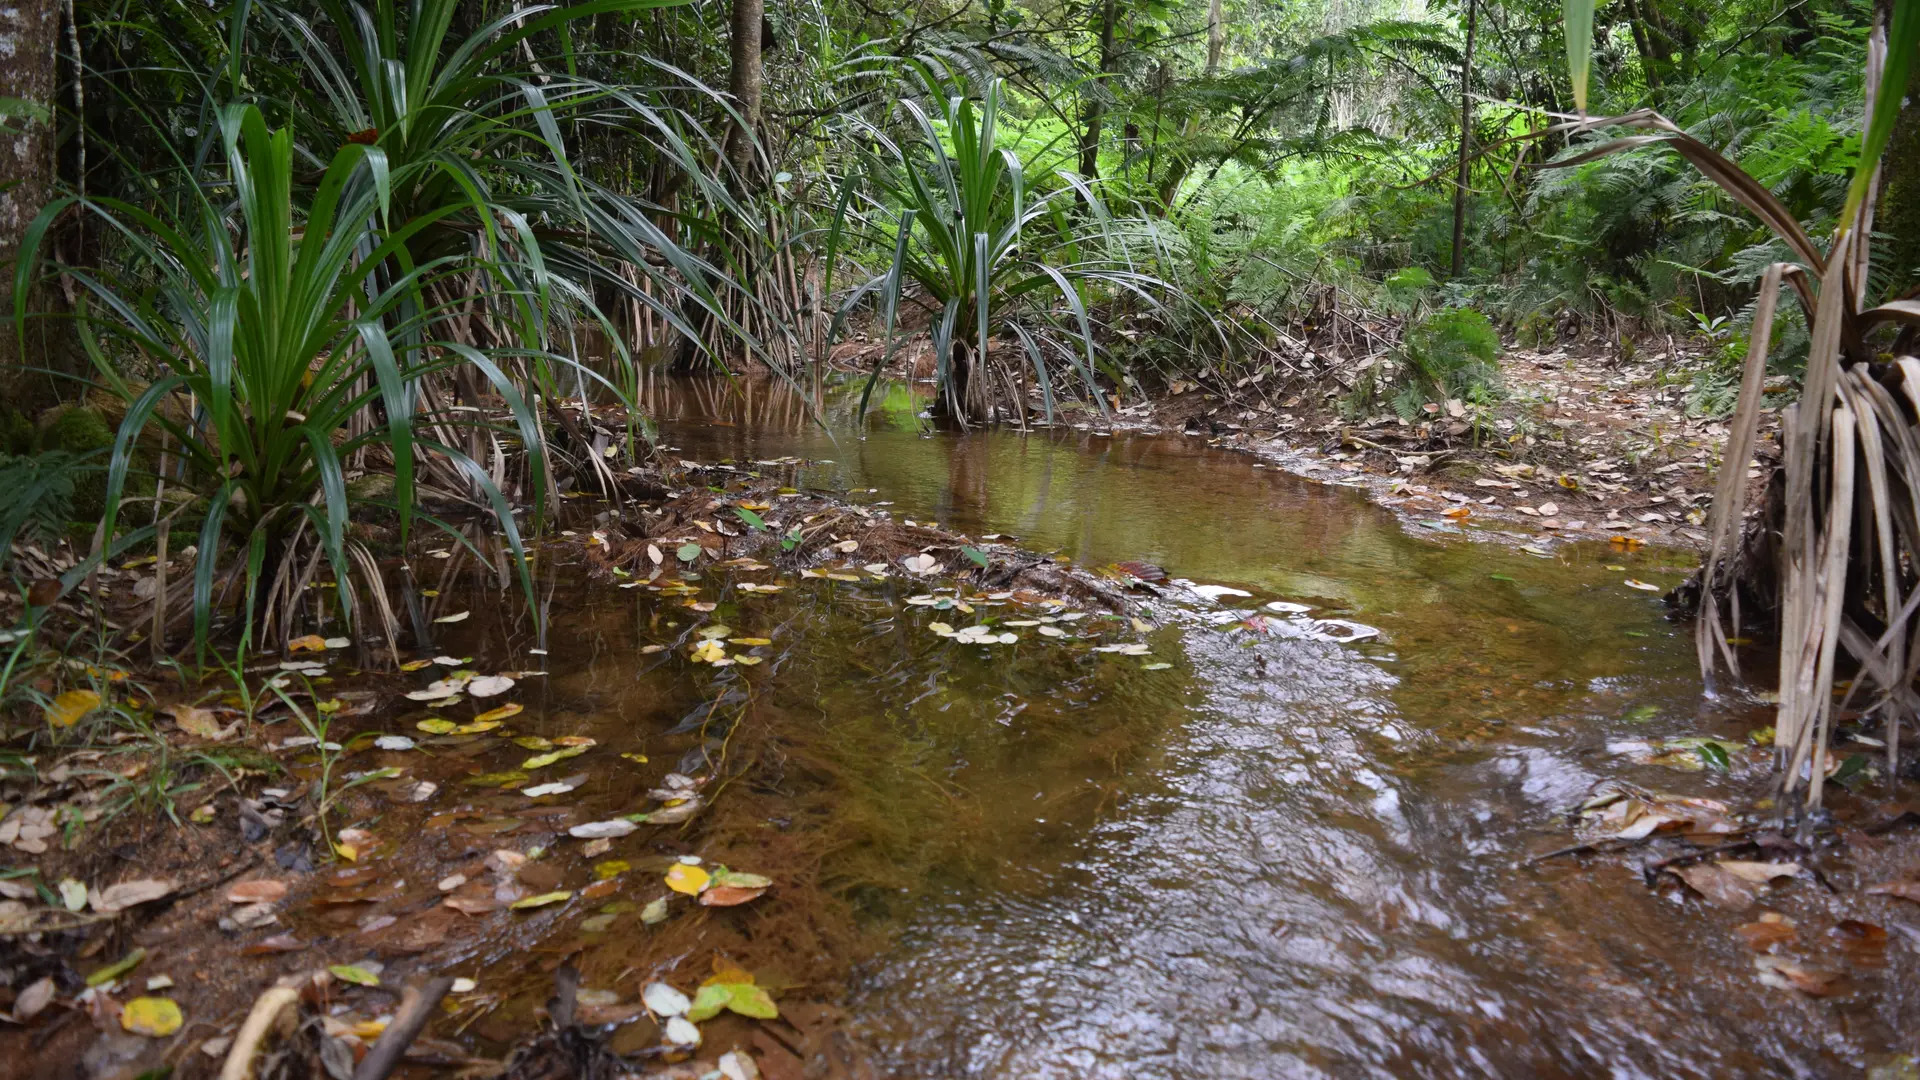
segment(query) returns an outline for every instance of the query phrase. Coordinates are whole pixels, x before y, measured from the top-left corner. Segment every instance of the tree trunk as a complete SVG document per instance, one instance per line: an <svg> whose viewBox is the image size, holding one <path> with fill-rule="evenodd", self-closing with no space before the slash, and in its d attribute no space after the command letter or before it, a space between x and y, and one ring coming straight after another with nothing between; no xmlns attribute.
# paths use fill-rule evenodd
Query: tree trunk
<svg viewBox="0 0 1920 1080"><path fill-rule="evenodd" d="M26 367L46 367L45 323L26 327L27 351L21 354L19 330L12 324L14 266L25 229L52 195L56 163L54 114L61 21L60 5L46 0L0 4L0 141L0 275L0 297L5 313L0 319L0 393L9 404L18 404L29 380Z"/></svg>
<svg viewBox="0 0 1920 1080"><path fill-rule="evenodd" d="M1173 157L1158 189L1160 216L1165 217L1170 213L1180 188L1193 165L1193 158L1184 145ZM1223 0L1209 0L1207 29L1208 51L1204 76L1210 80L1217 74L1224 52ZM1184 123L1182 133L1184 139L1192 140L1201 129L1198 115L1190 115Z"/></svg>
<svg viewBox="0 0 1920 1080"><path fill-rule="evenodd" d="M1098 178L1098 155L1105 108L1104 103L1097 95L1089 99L1083 111L1083 132L1080 144L1080 174L1089 180ZM1101 13L1100 40L1098 62L1102 76L1112 74L1116 62L1115 49L1117 10L1117 0L1102 0ZM1101 93L1106 92L1106 80L1102 79L1095 90Z"/></svg>
<svg viewBox="0 0 1920 1080"><path fill-rule="evenodd" d="M1875 210L1875 265L1892 269L1891 293L1896 296L1905 295L1920 287L1920 95L1911 81L1881 164L1881 187ZM1892 0L1881 0L1875 5L1884 23L1891 25ZM1868 297L1869 307L1884 298Z"/></svg>
<svg viewBox="0 0 1920 1080"><path fill-rule="evenodd" d="M1627 0L1626 9L1633 39L1642 62L1643 70L1649 91L1657 92L1661 86L1655 54L1646 25L1639 6L1639 0Z"/></svg>
<svg viewBox="0 0 1920 1080"><path fill-rule="evenodd" d="M726 146L728 159L737 174L743 179L755 173L754 135L760 123L763 90L762 39L764 16L764 0L733 0L731 20L729 90L741 120L730 128Z"/></svg>
<svg viewBox="0 0 1920 1080"><path fill-rule="evenodd" d="M1478 0L1469 0L1466 17L1466 33L1460 87L1460 132L1457 167L1456 188L1454 195L1451 264L1451 278L1458 280L1465 275L1465 220L1469 167L1469 147L1472 127L1470 86Z"/></svg>

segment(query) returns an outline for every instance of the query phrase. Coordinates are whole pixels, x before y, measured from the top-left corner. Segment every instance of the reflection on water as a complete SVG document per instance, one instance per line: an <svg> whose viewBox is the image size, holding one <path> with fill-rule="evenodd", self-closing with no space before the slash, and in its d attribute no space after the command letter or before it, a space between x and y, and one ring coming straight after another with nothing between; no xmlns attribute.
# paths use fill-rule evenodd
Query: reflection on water
<svg viewBox="0 0 1920 1080"><path fill-rule="evenodd" d="M782 774L782 792L814 791L821 876L892 938L866 966L853 1000L855 1030L897 1077L1631 1076L1821 1074L1858 1066L1916 1018L1891 987L1844 1012L1759 988L1732 914L1680 909L1616 870L1522 861L1563 834L1560 814L1596 781L1624 769L1601 750L1608 736L1741 732L1731 717L1703 710L1684 632L1664 622L1659 599L1621 586L1624 576L1672 584L1686 559L1575 548L1547 560L1494 545L1415 535L1350 491L1312 485L1180 438L1060 432L929 434L908 391L882 386L864 423L853 415L858 386L827 386L813 411L777 383L657 380L644 402L681 458L738 463L972 533L1009 533L1092 566L1126 558L1159 563L1177 576L1249 590L1223 603L1248 609L1282 598L1381 629L1380 639L1347 646L1284 635L1173 606L1150 639L1158 664L1029 642L999 653L939 641L900 585L820 587L719 611L733 626L783 642L781 660L754 674L678 676L664 658L636 672L632 649L663 634L660 611L636 594L594 601L555 625L554 704L614 717L595 733L682 751L658 732L717 688L687 689L687 679L747 680L809 755ZM1640 781L1726 796L1726 779L1656 772Z"/></svg>

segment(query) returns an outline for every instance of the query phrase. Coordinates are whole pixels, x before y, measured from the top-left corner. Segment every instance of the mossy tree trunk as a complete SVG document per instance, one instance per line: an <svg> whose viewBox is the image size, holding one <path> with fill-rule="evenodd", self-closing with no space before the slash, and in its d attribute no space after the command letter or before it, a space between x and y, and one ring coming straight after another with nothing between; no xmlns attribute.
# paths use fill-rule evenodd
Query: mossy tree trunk
<svg viewBox="0 0 1920 1080"><path fill-rule="evenodd" d="M16 407L46 383L30 376L28 369L47 366L48 345L45 325L27 327L25 353L21 349L21 334L12 321L15 261L27 227L52 194L56 172L56 130L54 122L60 33L62 24L61 5L50 0L18 0L0 6L0 275L0 298L5 304L0 322L0 398Z"/></svg>

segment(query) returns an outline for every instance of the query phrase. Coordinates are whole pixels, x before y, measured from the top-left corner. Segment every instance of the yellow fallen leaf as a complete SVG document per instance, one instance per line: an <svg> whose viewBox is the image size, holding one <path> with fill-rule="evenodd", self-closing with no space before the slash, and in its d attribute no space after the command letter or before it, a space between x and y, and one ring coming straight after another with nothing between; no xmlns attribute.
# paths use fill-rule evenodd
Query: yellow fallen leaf
<svg viewBox="0 0 1920 1080"><path fill-rule="evenodd" d="M183 1016L178 1004L167 998L143 996L129 1000L121 1012L121 1022L123 1029L131 1033L158 1038L171 1036L183 1026Z"/></svg>
<svg viewBox="0 0 1920 1080"><path fill-rule="evenodd" d="M501 721L518 714L523 711L523 705L516 703L509 703L479 714L475 717L473 722L477 723Z"/></svg>
<svg viewBox="0 0 1920 1080"><path fill-rule="evenodd" d="M677 862L665 875L665 884L674 891L691 896L698 895L709 883L711 879L709 873L700 867Z"/></svg>
<svg viewBox="0 0 1920 1080"><path fill-rule="evenodd" d="M288 641L287 650L289 654L298 653L304 651L325 651L327 647L325 639L318 635L308 634Z"/></svg>
<svg viewBox="0 0 1920 1080"><path fill-rule="evenodd" d="M50 726L69 728L101 705L102 700L99 694L90 690L72 690L59 695L45 709L45 717Z"/></svg>
<svg viewBox="0 0 1920 1080"><path fill-rule="evenodd" d="M400 667L401 672L411 672L420 670L431 665L433 661L429 659L418 659L403 663Z"/></svg>

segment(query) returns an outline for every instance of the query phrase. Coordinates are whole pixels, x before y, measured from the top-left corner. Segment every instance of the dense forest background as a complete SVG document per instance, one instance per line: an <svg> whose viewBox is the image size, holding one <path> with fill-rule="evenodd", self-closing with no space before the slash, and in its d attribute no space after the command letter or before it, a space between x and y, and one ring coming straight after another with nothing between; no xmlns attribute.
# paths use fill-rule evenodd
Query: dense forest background
<svg viewBox="0 0 1920 1080"><path fill-rule="evenodd" d="M11 153L0 155L0 261L12 264L6 356L7 532L81 520L101 535L186 528L251 582L271 584L292 550L315 542L346 577L353 506L384 506L408 535L416 482L514 525L513 507L551 503L555 469L605 486L611 453L645 431L644 415L618 433L555 401L628 400L646 358L801 376L831 365L878 372L905 361L939 384L935 410L965 423L1051 421L1066 407L1105 409L1170 388L1313 379L1335 358L1383 361L1340 382L1335 406L1348 417L1465 415L1500 398L1499 350L1578 345L1630 354L1649 335L1708 359L1689 377L1689 411L1731 413L1767 267L1808 258L1782 231L1832 235L1860 155L1871 4L1838 0L1628 0L1598 8L1588 41L1559 2L1100 0L1086 4L606 0L534 7L488 0L73 0L8 9L0 90ZM1915 284L1914 124L1904 117L1887 156L1863 308ZM1651 109L1743 170L1759 195L1742 196L1658 139L1617 153L1623 128L1585 120ZM1808 354L1807 308L1765 304L1770 372L1793 377ZM216 559L200 558L194 605L205 628Z"/></svg>

